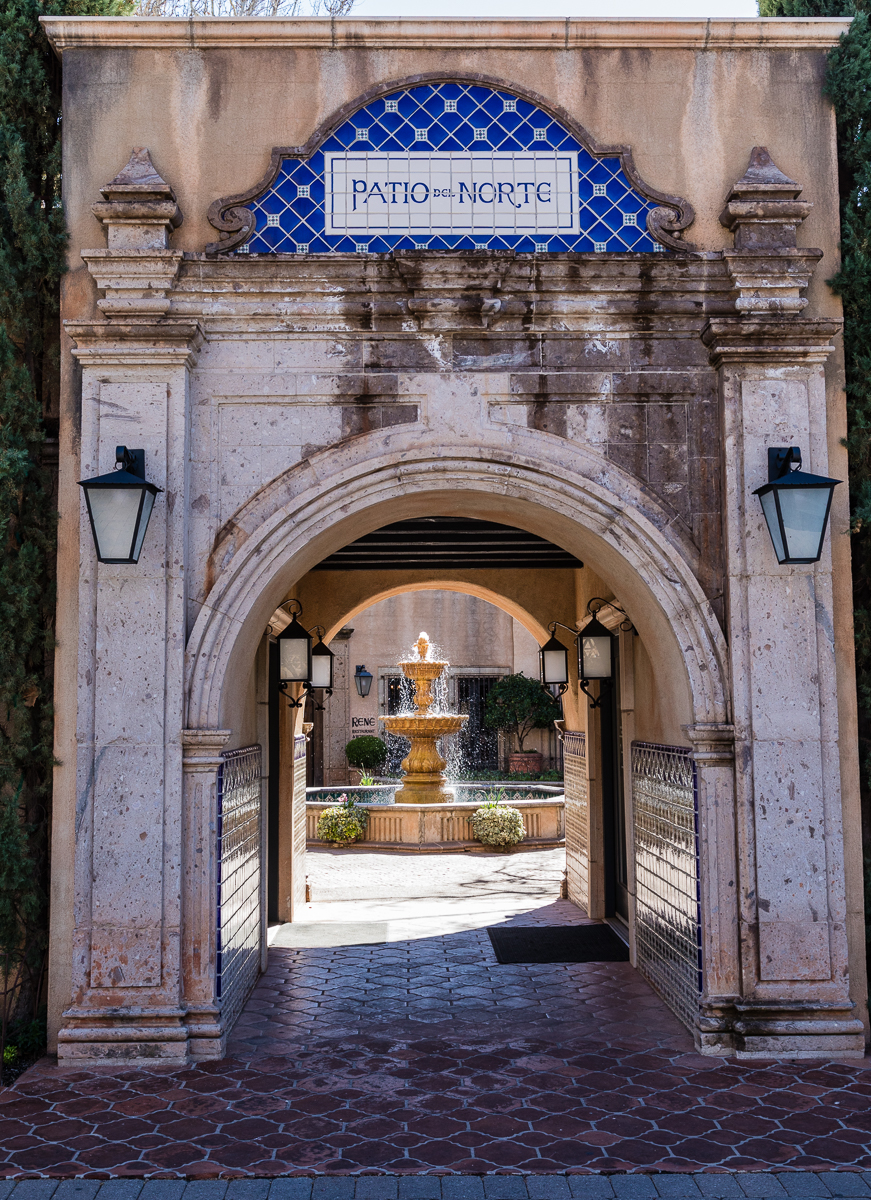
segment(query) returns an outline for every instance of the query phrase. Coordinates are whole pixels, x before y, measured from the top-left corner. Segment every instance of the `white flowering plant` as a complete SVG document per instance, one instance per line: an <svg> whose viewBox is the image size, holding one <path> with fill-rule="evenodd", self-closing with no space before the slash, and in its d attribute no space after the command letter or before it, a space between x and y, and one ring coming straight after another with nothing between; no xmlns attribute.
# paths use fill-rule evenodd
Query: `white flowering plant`
<svg viewBox="0 0 871 1200"><path fill-rule="evenodd" d="M493 796L473 813L470 819L475 837L484 844L500 847L510 846L521 842L526 833L521 812L517 809L501 802L505 792L500 792L498 796Z"/></svg>
<svg viewBox="0 0 871 1200"><path fill-rule="evenodd" d="M317 833L319 838L326 841L342 844L355 841L363 837L370 818L369 809L357 805L353 796L349 798L346 793L339 797L338 803L327 808L320 815L317 825Z"/></svg>

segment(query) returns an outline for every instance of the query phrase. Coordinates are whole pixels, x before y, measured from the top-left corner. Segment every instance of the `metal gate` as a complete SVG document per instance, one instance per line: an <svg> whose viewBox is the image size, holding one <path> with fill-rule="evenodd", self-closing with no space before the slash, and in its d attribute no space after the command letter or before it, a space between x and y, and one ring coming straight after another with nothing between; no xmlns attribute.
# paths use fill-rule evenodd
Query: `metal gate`
<svg viewBox="0 0 871 1200"><path fill-rule="evenodd" d="M702 979L700 894L699 889L696 770L690 749L640 742L632 743L632 787L633 797L636 883L636 935L637 967L683 1022L692 1029L697 1022Z"/></svg>
<svg viewBox="0 0 871 1200"><path fill-rule="evenodd" d="M223 753L218 775L217 993L226 1031L232 1027L258 977L260 967L262 936L261 865L262 841L261 746L257 745Z"/></svg>
<svg viewBox="0 0 871 1200"><path fill-rule="evenodd" d="M464 769L475 772L498 771L498 736L496 731L485 728L484 717L487 697L500 678L498 675L461 676L456 677L457 712L469 715L469 720L457 735L456 740Z"/></svg>

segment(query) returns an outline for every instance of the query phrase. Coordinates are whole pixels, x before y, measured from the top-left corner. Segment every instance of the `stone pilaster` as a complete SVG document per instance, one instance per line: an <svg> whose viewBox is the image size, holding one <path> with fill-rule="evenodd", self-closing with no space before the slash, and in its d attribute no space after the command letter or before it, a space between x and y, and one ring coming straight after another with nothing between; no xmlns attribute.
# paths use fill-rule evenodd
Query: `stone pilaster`
<svg viewBox="0 0 871 1200"><path fill-rule="evenodd" d="M736 253L726 252L738 296L738 316L713 318L702 333L713 365L719 369L724 471L723 514L727 562L726 592L733 693L735 797L733 814L721 811L728 802L728 738L717 745L700 730L687 730L696 747L702 787L713 789L703 808L719 827L713 852L710 828L702 830L704 877L718 884L705 886L706 924L711 922L700 1035L705 1049L749 1056L861 1055L864 1039L849 996L830 550L828 537L819 564L778 566L754 490L767 480L767 447L800 445L808 471L828 475L824 366L840 324L798 316L806 301L799 293L819 252L795 250L795 229L810 207L796 203L798 187L779 172L763 149L756 148L745 178L734 189L722 221L736 232ZM730 832L735 849L734 870L728 860Z"/></svg>
<svg viewBox="0 0 871 1200"><path fill-rule="evenodd" d="M147 293L170 289L165 236L179 219L172 194L140 151L104 193L108 198L97 214L109 229L110 249L83 255L99 266L95 276L106 297L99 304L106 319L65 324L82 370L81 478L110 471L118 443L145 450L145 476L160 487L138 565L98 564L84 505L80 509L79 678L73 992L59 1035L59 1058L184 1058L190 1054L189 1006L183 989L182 864L189 852L182 788L183 671L184 667L188 374L203 338L197 321L168 317L169 299ZM207 1006L194 1022L215 1021Z"/></svg>

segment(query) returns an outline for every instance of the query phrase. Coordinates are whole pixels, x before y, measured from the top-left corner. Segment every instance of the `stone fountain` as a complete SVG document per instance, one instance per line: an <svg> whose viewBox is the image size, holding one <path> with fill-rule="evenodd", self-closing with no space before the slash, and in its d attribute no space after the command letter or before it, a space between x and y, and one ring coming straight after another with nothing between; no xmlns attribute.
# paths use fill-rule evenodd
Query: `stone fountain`
<svg viewBox="0 0 871 1200"><path fill-rule="evenodd" d="M434 702L432 686L450 664L430 658L432 650L427 633L422 632L415 645L416 657L399 663L404 675L414 683L414 714L380 717L388 732L408 738L411 742L411 750L401 764L405 774L402 787L396 793L396 803L435 804L449 802L455 798L448 788L444 771L446 764L435 745L439 738L458 732L469 717L465 715L428 713Z"/></svg>

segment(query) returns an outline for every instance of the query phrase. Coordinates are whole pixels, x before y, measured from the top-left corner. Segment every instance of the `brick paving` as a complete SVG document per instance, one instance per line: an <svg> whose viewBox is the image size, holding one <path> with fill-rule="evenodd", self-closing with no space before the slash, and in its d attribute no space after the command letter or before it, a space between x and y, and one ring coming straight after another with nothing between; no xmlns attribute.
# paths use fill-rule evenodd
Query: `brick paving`
<svg viewBox="0 0 871 1200"><path fill-rule="evenodd" d="M826 1172L831 1186L862 1187L853 1195L869 1195L859 1171L871 1170L871 1073L868 1062L742 1062L695 1055L688 1034L628 963L499 966L482 924L443 935L402 937L401 897L395 897L382 942L353 925L341 946L343 909L331 923L327 903L312 906L308 933L329 926L322 945L278 946L232 1037L229 1057L221 1062L184 1066L58 1068L46 1059L0 1095L0 1176L180 1178L318 1176L310 1200L387 1200L395 1194L364 1190L433 1172L470 1185L511 1175L519 1200L557 1200L559 1192L534 1192L544 1177L573 1189L576 1175L591 1181L582 1196L654 1197L669 1174L702 1172L694 1186L709 1196L782 1195L779 1191L707 1190L703 1180L738 1179L734 1172L771 1173L813 1189L786 1194L823 1198L810 1172ZM502 923L578 923L585 915L550 894L503 905ZM433 1192L432 1200L514 1200L514 1194L448 1192ZM447 867L439 855L440 871L486 872L486 862ZM465 926L484 902L472 885ZM619 1174L604 1181L602 1174L626 1171L637 1191L623 1192ZM309 1200L309 1193L276 1192L269 1200ZM142 1200L181 1200L181 1193L148 1194ZM348 855L349 871L365 874L365 864ZM24 1193L14 1200L48 1200L48 1195ZM209 1200L210 1193L184 1193L185 1200ZM266 1200L240 1191L229 1200ZM511 871L522 871L520 856L511 856ZM327 1181L346 1191L321 1192Z"/></svg>

